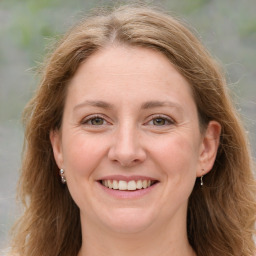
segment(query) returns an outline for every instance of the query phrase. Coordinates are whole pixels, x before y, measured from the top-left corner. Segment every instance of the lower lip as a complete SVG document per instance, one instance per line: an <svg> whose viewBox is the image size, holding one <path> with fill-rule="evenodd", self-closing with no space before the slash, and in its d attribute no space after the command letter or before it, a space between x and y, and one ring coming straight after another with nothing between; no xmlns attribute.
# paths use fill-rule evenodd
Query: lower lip
<svg viewBox="0 0 256 256"><path fill-rule="evenodd" d="M112 196L116 198L123 199L135 199L140 198L146 195L156 188L156 187L158 183L156 183L149 187L144 189L136 190L132 191L120 190L111 189L106 187L99 182L98 181L99 186L107 193Z"/></svg>

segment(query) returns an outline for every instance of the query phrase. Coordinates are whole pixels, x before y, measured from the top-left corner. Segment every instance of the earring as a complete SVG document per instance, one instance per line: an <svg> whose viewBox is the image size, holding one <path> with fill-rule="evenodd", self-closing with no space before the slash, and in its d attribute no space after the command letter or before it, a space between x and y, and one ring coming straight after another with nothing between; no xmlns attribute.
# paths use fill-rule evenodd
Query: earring
<svg viewBox="0 0 256 256"><path fill-rule="evenodd" d="M200 179L200 185L203 186L203 174Z"/></svg>
<svg viewBox="0 0 256 256"><path fill-rule="evenodd" d="M60 169L61 182L64 184L66 183L66 178L64 174L64 170L62 169Z"/></svg>

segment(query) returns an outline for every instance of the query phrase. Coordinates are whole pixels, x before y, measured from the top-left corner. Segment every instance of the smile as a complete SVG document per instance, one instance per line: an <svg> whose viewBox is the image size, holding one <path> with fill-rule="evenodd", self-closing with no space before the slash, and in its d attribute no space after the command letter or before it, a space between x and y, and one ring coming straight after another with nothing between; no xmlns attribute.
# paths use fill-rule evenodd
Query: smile
<svg viewBox="0 0 256 256"><path fill-rule="evenodd" d="M106 187L114 190L131 191L139 190L148 188L156 183L158 181L148 180L136 180L138 181L132 180L128 181L120 180L101 180L101 184Z"/></svg>

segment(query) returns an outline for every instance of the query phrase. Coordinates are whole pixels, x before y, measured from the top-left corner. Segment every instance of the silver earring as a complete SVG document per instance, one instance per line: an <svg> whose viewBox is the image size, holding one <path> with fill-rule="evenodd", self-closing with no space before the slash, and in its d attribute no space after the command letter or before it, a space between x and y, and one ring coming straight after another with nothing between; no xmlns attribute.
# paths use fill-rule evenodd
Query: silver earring
<svg viewBox="0 0 256 256"><path fill-rule="evenodd" d="M64 184L66 183L66 178L64 172L64 170L62 169L60 169L61 182Z"/></svg>
<svg viewBox="0 0 256 256"><path fill-rule="evenodd" d="M200 185L203 186L203 174L200 179Z"/></svg>

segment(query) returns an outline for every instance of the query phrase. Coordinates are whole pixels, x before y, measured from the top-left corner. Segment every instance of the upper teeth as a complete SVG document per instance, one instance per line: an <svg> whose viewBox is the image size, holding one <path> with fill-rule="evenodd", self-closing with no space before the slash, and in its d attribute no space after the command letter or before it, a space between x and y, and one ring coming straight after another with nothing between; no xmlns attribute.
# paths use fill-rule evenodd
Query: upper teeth
<svg viewBox="0 0 256 256"><path fill-rule="evenodd" d="M118 180L102 180L102 184L106 187L117 190L134 190L138 189L147 188L152 185L153 182L149 180L139 180L137 181L133 180L126 182L128 181Z"/></svg>

